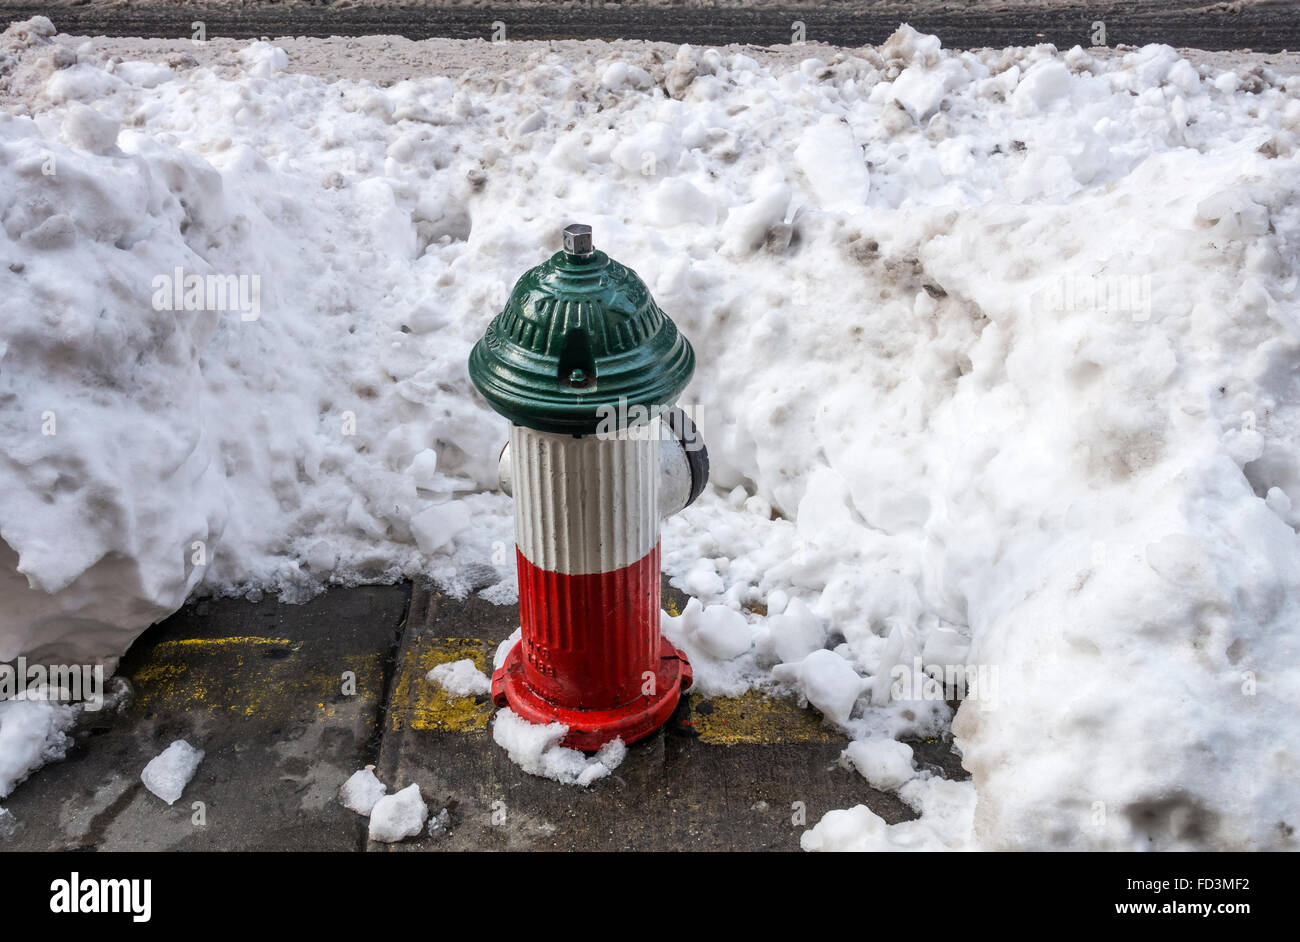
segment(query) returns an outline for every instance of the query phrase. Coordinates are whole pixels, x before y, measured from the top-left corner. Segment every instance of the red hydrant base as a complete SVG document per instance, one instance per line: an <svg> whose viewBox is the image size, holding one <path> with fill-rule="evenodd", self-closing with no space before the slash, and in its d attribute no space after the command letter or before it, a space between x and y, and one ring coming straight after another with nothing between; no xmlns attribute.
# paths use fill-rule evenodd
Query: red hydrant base
<svg viewBox="0 0 1300 942"><path fill-rule="evenodd" d="M687 656L666 639L660 638L660 659L654 693L617 708L606 710L586 710L567 707L546 701L527 684L524 676L522 642L515 643L503 664L492 676L492 693L495 704L500 707L507 706L523 719L534 724L564 723L570 729L561 744L584 751L594 751L617 737L629 744L647 736L666 722L676 708L683 690L689 689L694 677Z"/></svg>

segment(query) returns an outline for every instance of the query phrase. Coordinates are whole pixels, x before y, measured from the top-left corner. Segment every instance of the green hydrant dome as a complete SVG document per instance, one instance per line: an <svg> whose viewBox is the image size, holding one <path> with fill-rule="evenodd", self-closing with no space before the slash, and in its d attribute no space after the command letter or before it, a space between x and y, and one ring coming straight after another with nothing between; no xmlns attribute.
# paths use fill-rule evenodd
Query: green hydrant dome
<svg viewBox="0 0 1300 942"><path fill-rule="evenodd" d="M593 248L590 226L572 225L564 230L564 249L525 273L516 283L503 310L493 320L469 356L469 371L472 381L494 409L515 424L543 431L579 435L595 433L602 422L603 407L665 409L674 403L694 373L694 352L672 321L657 306L643 281L630 269Z"/></svg>

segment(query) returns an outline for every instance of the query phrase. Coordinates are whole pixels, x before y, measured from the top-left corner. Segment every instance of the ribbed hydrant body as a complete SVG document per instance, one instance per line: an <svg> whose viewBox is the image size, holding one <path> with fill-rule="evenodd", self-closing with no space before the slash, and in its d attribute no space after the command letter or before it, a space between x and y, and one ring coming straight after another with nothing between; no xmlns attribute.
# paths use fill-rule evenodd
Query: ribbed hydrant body
<svg viewBox="0 0 1300 942"><path fill-rule="evenodd" d="M692 676L686 656L660 635L659 519L682 508L697 496L707 479L707 456L691 422L674 404L694 370L694 352L633 272L592 248L589 227L571 226L565 230L565 250L525 274L470 356L470 375L491 406L512 421L500 468L501 482L514 499L521 637L492 678L493 699L533 723L563 722L569 729L565 744L590 751L617 737L631 743L667 721Z"/></svg>

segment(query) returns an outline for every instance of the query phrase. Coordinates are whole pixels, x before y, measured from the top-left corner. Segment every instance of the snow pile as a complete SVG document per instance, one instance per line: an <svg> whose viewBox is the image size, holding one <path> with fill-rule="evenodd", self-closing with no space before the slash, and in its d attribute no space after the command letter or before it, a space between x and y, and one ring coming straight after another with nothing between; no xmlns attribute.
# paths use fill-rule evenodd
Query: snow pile
<svg viewBox="0 0 1300 942"><path fill-rule="evenodd" d="M442 687L447 694L448 698L484 695L490 692L491 686L490 678L477 668L473 660L467 658L456 661L440 664L431 669L426 676L427 680Z"/></svg>
<svg viewBox="0 0 1300 942"><path fill-rule="evenodd" d="M486 298L451 298L436 282L452 278L446 263L421 262L416 246L461 250L438 240L438 206L416 207L447 196L386 177L372 149L342 183L334 134L352 135L374 118L374 90L358 87L337 115L299 129L289 117L326 89L276 72L284 55L251 46L237 81L151 70L73 64L51 72L30 103L35 118L0 115L0 385L0 429L6 440L0 495L0 659L114 660L142 629L176 609L192 591L269 590L301 600L328 582L388 581L424 571L459 593L514 578L492 555L509 537L508 501L490 488L503 431L472 398L464 366L472 331L440 331L454 311L489 310ZM241 139L167 126L196 94L223 114L215 122ZM264 124L228 96L255 87L270 96ZM38 21L4 34L7 47L49 46ZM299 166L284 157L301 146L317 155ZM298 139L269 143L277 125ZM346 114L370 115L347 131ZM431 217L420 233L412 214Z"/></svg>
<svg viewBox="0 0 1300 942"><path fill-rule="evenodd" d="M492 727L493 741L506 750L511 760L527 773L551 779L564 784L586 787L607 776L621 764L628 750L620 738L606 743L590 758L577 750L561 746L560 742L568 732L568 727L558 722L545 725L532 724L518 716L507 707L497 711Z"/></svg>
<svg viewBox="0 0 1300 942"><path fill-rule="evenodd" d="M385 795L376 802L370 812L369 836L371 840L387 843L395 843L420 834L429 815L427 806L421 797L419 785L414 783L391 795Z"/></svg>
<svg viewBox="0 0 1300 942"><path fill-rule="evenodd" d="M141 774L141 780L148 790L170 805L180 798L184 789L192 779L204 756L204 751L195 748L183 740L176 740L146 765Z"/></svg>
<svg viewBox="0 0 1300 942"><path fill-rule="evenodd" d="M353 773L340 789L339 800L343 806L363 816L369 816L377 802L385 795L387 788L375 775L371 766Z"/></svg>
<svg viewBox="0 0 1300 942"><path fill-rule="evenodd" d="M0 469L0 657L55 651L109 658L191 592L275 591L301 599L325 584L428 574L454 590L512 598L509 501L491 491L504 424L472 395L464 359L517 276L554 249L561 223L591 222L599 245L636 269L700 353L692 389L718 489L665 527L664 567L703 603L664 625L690 652L702 689L736 692L758 684L805 698L856 741L955 733L973 785L910 780L899 791L924 817L883 832L859 812L827 822L810 843L999 847L1295 847L1300 641L1300 399L1291 368L1300 349L1300 206L1295 199L1300 83L1260 67L1245 75L1192 65L1160 45L1105 57L1048 47L956 53L907 28L881 47L769 68L740 53L689 48L575 62L540 51L511 74L482 70L385 86L291 74L272 46L256 45L222 68L115 62L57 46L36 22L4 36L7 87L24 89L30 117L0 116L0 428L8 445ZM191 275L235 275L238 301L215 310L162 289ZM495 730L540 769L555 733L527 733L507 717ZM954 721L945 702L958 679L967 698Z"/></svg>

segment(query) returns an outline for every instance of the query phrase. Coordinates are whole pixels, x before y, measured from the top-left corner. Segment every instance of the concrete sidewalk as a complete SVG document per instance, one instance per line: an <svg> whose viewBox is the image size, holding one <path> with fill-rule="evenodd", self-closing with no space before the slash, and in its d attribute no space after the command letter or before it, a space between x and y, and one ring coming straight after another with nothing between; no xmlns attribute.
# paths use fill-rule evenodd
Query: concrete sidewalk
<svg viewBox="0 0 1300 942"><path fill-rule="evenodd" d="M517 608L406 585L333 590L303 606L233 600L193 603L140 638L120 667L135 689L134 701L119 713L88 714L65 761L46 766L4 802L21 826L0 850L355 850L574 850L799 849L799 835L829 810L864 803L892 823L916 816L896 796L876 791L837 762L845 738L822 724L816 712L760 696L710 700L688 695L666 728L634 745L614 775L584 790L523 774L491 740L489 697L448 699L423 677L434 664L470 656L487 671L497 644L517 626ZM367 842L366 820L338 804L337 789L355 770L372 763L391 792L416 781L433 814L448 809L450 829L388 847ZM138 776L147 762L178 737L207 752L182 798L170 807L144 788ZM966 777L944 742L914 743L919 763L949 777ZM665 606L683 605L684 597L665 585Z"/></svg>

